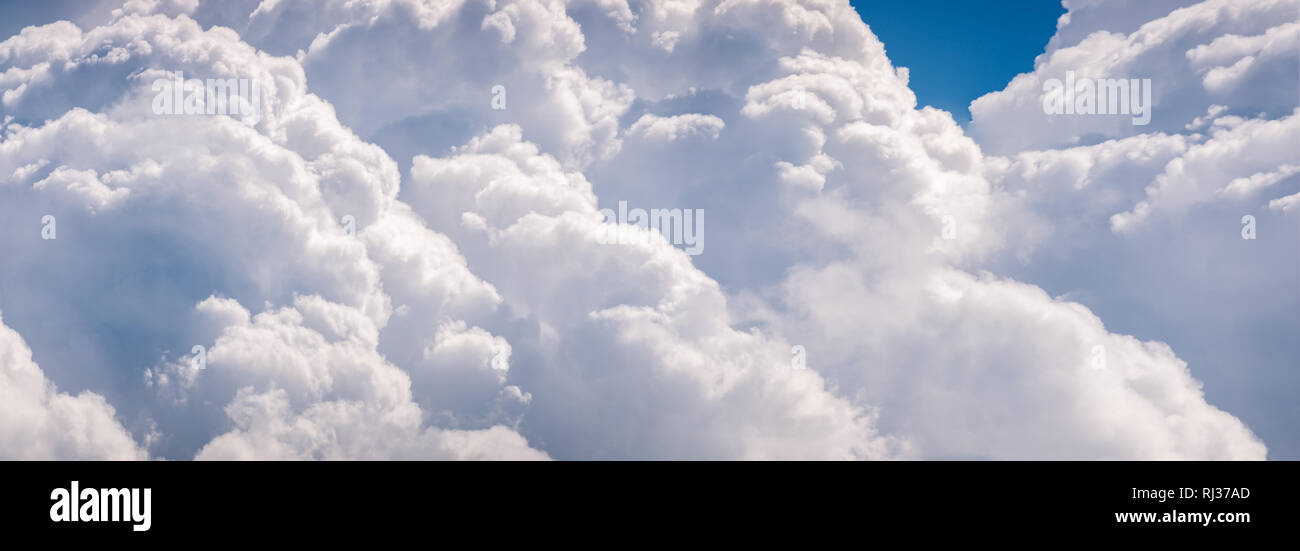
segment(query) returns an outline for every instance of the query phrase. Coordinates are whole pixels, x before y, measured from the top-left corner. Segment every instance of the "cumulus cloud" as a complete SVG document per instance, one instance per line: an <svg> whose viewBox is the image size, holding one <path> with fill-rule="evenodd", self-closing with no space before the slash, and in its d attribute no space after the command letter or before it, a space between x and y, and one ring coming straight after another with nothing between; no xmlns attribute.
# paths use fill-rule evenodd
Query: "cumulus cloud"
<svg viewBox="0 0 1300 551"><path fill-rule="evenodd" d="M1125 232L1155 212L1177 214L1198 203L1210 201L1224 195L1247 198L1296 173L1294 162L1300 161L1288 145L1300 140L1300 109L1289 116L1278 120L1254 119L1232 124L1226 128L1216 127L1210 139L1188 148L1186 154L1169 162L1146 190L1147 198L1137 203L1130 211L1115 214L1111 219L1112 229Z"/></svg>
<svg viewBox="0 0 1300 551"><path fill-rule="evenodd" d="M88 78L74 71L62 79L123 77L113 99L99 94L72 99L99 107L98 113L75 106L51 121L37 118L49 106L28 94L11 101L5 139L0 145L7 181L6 221L30 227L29 213L49 212L58 222L59 235L48 241L31 232L10 232L6 249L16 252L5 287L33 290L5 297L17 320L32 328L45 319L65 327L65 336L39 330L47 357L63 366L55 378L99 382L110 395L130 402L164 431L157 445L162 456L185 457L232 422L238 431L220 436L218 446L202 446L204 456L244 457L266 444L265 457L427 456L434 457L540 456L509 428L475 427L489 432L438 432L411 400L406 373L380 360L380 328L394 329L381 347L401 360L419 356L437 325L418 330L413 325L494 307L494 289L468 273L453 245L430 232L395 199L399 180L394 162L377 147L362 142L335 120L330 105L305 92L303 73L294 60L261 55L224 28L204 31L187 18L126 15L94 31L31 32L5 43L14 52L29 48L62 53L67 65L85 64ZM150 112L152 76L167 78L176 69L207 78L257 78L266 94L265 111L255 127L226 116L157 116ZM272 360L241 356L220 343L239 337L204 313L223 312L216 320L249 318L238 304L297 306L274 320L297 315L308 297L317 327L295 330L288 321L265 331L287 333L301 339L343 339L348 345L315 351L294 363L286 355L297 349L269 338L251 341L263 351L281 350ZM403 449L376 447L374 442L318 441L301 434L370 424L391 425L390 437L413 442ZM214 370L186 375L182 358L197 344L215 352ZM132 327L135 334L121 343L99 338L103 326ZM124 51L110 64L95 62L96 47ZM15 87L45 86L73 91L73 83L39 82L34 78ZM215 292L233 302L217 307L203 300ZM51 347L60 337L88 344L84 347ZM77 284L60 286L47 274L61 274ZM228 416L202 406L228 403ZM86 281L77 278L99 273L115 275Z"/></svg>
<svg viewBox="0 0 1300 551"><path fill-rule="evenodd" d="M1087 145L1108 139L1155 132L1176 132L1214 104L1230 104L1235 115L1252 116L1262 113L1272 118L1289 114L1295 108L1295 86L1300 84L1300 61L1295 44L1297 3L1293 0L1263 0L1247 2L1209 0L1155 15L1133 30L1098 29L1072 44L1063 40L1036 60L1034 72L1018 75L1001 91L988 94L971 103L971 132L988 152L1006 154L1025 149ZM1044 113L1042 99L1048 79L1065 80L1068 71L1086 79L1150 79L1152 99L1150 124L1134 125L1130 117L1116 114L1104 116L1056 115ZM1108 19L1115 12L1129 10L1127 3L1100 2L1100 7L1085 3L1063 16L1057 37L1068 35L1074 16L1105 8ZM1118 14L1114 17L1120 21L1133 16ZM1018 120L1016 125L1003 124L1007 120Z"/></svg>
<svg viewBox="0 0 1300 551"><path fill-rule="evenodd" d="M7 460L40 460L63 459L86 460L106 459L115 460L143 459L147 454L115 418L115 410L101 395L88 391L73 395L58 391L32 359L31 352L18 334L4 324L0 317L0 456Z"/></svg>
<svg viewBox="0 0 1300 551"><path fill-rule="evenodd" d="M724 120L712 115L689 114L666 117L659 117L652 114L645 114L628 129L629 134L641 136L651 140L671 141L697 135L715 139L725 126Z"/></svg>
<svg viewBox="0 0 1300 551"><path fill-rule="evenodd" d="M360 311L312 297L300 297L293 306L250 316L244 311L234 316L243 322L225 327L208 354L204 372L186 383L201 397L217 397L237 387L224 409L235 428L214 438L197 453L197 459L545 459L547 455L531 448L520 435L504 426L472 431L423 428L420 408L411 401L410 381L406 373L385 361L377 352L378 329ZM210 305L211 299L199 305L200 310L240 309L237 304Z"/></svg>
<svg viewBox="0 0 1300 551"><path fill-rule="evenodd" d="M0 267L0 306L55 383L101 393L80 395L108 428L81 455L129 456L189 459L490 459L1263 458L1268 450L1245 423L1211 404L1187 361L1156 335L1128 336L1079 302L1014 279L1062 240L1149 234L1189 208L1248 198L1290 213L1284 189L1297 170L1284 148L1297 119L1276 90L1253 84L1296 60L1284 47L1294 30L1273 20L1287 2L1207 3L1095 30L1110 2L1073 5L1035 71L976 103L974 140L943 111L918 107L906 79L847 1L284 1L274 2L131 2L94 29L63 22L29 28L0 44L0 95L5 127L0 146L0 241L13 260ZM1170 107L1174 91L1159 92L1153 127L1139 132L1098 122L1064 123L1041 117L1036 85L1061 67L1096 67L1098 77L1177 58L1153 78L1196 88L1191 100ZM157 116L150 83L181 71L191 78L256 78L265 95L253 125L230 116ZM691 257L656 230L604 223L599 211L624 200L640 208L701 210L709 243L706 253ZM41 214L58 219L58 239L41 239ZM1141 186L1116 184L1114 174L1137 177ZM20 439L61 437L55 427ZM642 237L609 243L611 231Z"/></svg>
<svg viewBox="0 0 1300 551"><path fill-rule="evenodd" d="M1095 315L1078 303L1054 299L1035 286L952 270L936 270L925 275L891 274L882 278L863 278L855 265L834 265L797 272L785 285L783 298L795 307L779 323L822 357L810 361L833 373L839 385L858 389L863 399L880 406L879 429L886 434L907 434L915 456L956 459L985 458L1050 459L1086 457L1172 459L1178 458L1263 459L1265 446L1235 417L1206 404L1201 387L1167 345L1110 333ZM872 369L859 368L865 357ZM872 315L882 311L893 312L891 316Z"/></svg>
<svg viewBox="0 0 1300 551"><path fill-rule="evenodd" d="M435 229L463 237L469 263L495 285L514 312L539 324L539 334L525 336L521 343L545 353L526 367L532 401L522 429L564 458L816 458L839 459L887 457L894 443L873 434L870 412L834 395L814 372L790 370L789 344L758 333L737 332L728 321L725 298L715 282L690 264L689 257L662 239L633 239L630 246L600 243L603 227L590 186L579 173L565 172L560 163L522 140L518 126L503 126L457 150L457 155L444 159L416 158L412 175L412 205Z"/></svg>
<svg viewBox="0 0 1300 551"><path fill-rule="evenodd" d="M972 134L985 151L1003 154L985 162L985 176L1007 190L1018 213L1007 257L992 266L1088 304L1111 324L1145 335L1162 335L1206 384L1207 395L1247 420L1282 457L1292 457L1300 448L1287 434L1295 421L1281 396L1271 398L1267 389L1294 386L1289 359L1297 350L1278 330L1297 327L1300 298L1294 284L1300 257L1294 245L1300 222L1289 208L1296 191L1296 89L1300 86L1295 33L1300 4L1290 0L1246 2L1069 2L1053 39L1033 70L972 104ZM1038 105L1042 83L1067 71L1094 78L1151 78L1154 101L1150 126L1134 126L1122 117L1046 115Z"/></svg>

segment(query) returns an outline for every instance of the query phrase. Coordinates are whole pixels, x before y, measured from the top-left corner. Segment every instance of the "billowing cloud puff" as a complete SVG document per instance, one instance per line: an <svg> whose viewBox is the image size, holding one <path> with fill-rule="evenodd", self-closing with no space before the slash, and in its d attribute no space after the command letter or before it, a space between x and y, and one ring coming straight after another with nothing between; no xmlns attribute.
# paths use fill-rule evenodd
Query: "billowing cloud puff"
<svg viewBox="0 0 1300 551"><path fill-rule="evenodd" d="M1107 332L1098 318L1081 305L1051 298L1034 286L943 269L923 276L898 274L864 279L853 265L834 265L795 273L782 290L792 310L782 321L785 331L807 344L810 364L830 373L839 386L858 389L863 399L880 406L879 427L884 434L907 434L914 453L921 457L1051 459L1082 457L1106 458L1263 458L1265 446L1235 417L1206 404L1200 385L1168 346Z"/></svg>
<svg viewBox="0 0 1300 551"><path fill-rule="evenodd" d="M31 353L21 337L0 320L0 456L7 460L94 459L128 460L145 458L146 454L115 418L115 410L97 393L85 391L75 396L57 390L32 360Z"/></svg>
<svg viewBox="0 0 1300 551"><path fill-rule="evenodd" d="M59 24L57 32L31 31L5 43L9 51L46 50L64 56L63 66L86 66L60 75L64 80L121 75L114 102L101 95L70 98L102 110L96 113L76 106L51 121L37 118L48 106L34 86L76 91L76 86L33 78L13 86L25 92L8 103L10 121L0 152L7 193L6 221L14 226L5 247L16 254L6 268L6 288L34 289L5 297L20 326L54 322L64 334L41 332L46 357L63 366L54 377L100 382L108 395L137 404L131 414L156 419L162 433L156 454L185 457L228 422L239 428L202 453L236 457L346 457L355 455L409 457L541 456L508 428L477 427L490 432L438 433L411 400L406 373L380 360L380 347L402 360L418 356L435 336L436 323L460 312L491 310L498 300L493 289L467 272L455 246L429 231L394 199L398 186L396 166L378 147L361 142L334 119L332 107L307 93L296 61L256 53L226 29L201 30L189 19L131 15L86 34ZM150 77L169 79L173 70L197 77L256 79L263 91L260 119L254 126L228 116L155 115ZM229 297L220 319L248 317L238 304L297 306L316 306L318 326L293 332L287 320L267 331L300 339L344 338L350 346L308 351L295 364L288 355L301 340L283 344L269 338L226 346L220 344L240 337L193 308L214 293ZM385 450L372 442L312 440L299 433L368 426L381 421L411 435L408 448ZM183 370L195 345L215 353L214 370L187 374ZM122 342L102 341L99 327L134 327L135 336ZM50 273L74 279L99 272L115 274L65 287L52 283ZM271 360L240 356L228 350L277 350ZM284 430L248 425L250 419L284 424ZM283 443L257 453L244 442ZM96 61L98 48L117 53L111 62ZM45 215L58 231L42 240ZM230 402L228 419L209 406ZM380 329L392 327L392 342L380 343ZM74 347L52 346L59 338L85 344ZM380 275L395 270L387 289ZM137 36L121 47L112 44L125 36ZM337 306L322 313L321 300ZM357 436L376 437L358 428Z"/></svg>
<svg viewBox="0 0 1300 551"><path fill-rule="evenodd" d="M887 457L893 444L874 434L868 412L831 393L813 371L791 369L790 345L758 333L740 332L729 326L725 298L715 282L690 264L689 257L655 234L621 244L601 240L612 228L603 225L588 183L578 173L566 173L557 160L540 154L536 146L521 141L519 127L503 126L457 150L457 155L444 159L416 158L412 176L412 205L435 228L462 237L471 267L498 287L505 303L540 326L519 342L544 354L525 368L532 401L522 429L561 458L815 458L838 459Z"/></svg>
<svg viewBox="0 0 1300 551"><path fill-rule="evenodd" d="M1300 85L1300 54L1294 46L1300 32L1296 0L1208 0L1169 11L1159 8L1176 2L1150 2L1135 10L1126 2L1066 2L1071 11L1063 16L1054 47L1036 60L1034 71L1017 76L1004 90L983 96L971 104L972 133L987 151L1003 155L1021 150L1088 144L1145 133L1179 131L1214 104L1229 105L1234 116L1287 116L1296 106L1296 86ZM1048 114L1044 107L1045 86L1051 78L1064 83L1071 72L1076 79L1150 79L1150 123L1134 124L1134 117L1115 111L1105 115ZM1103 17L1111 28L1089 28L1089 35L1078 37L1086 19L1100 26ZM1124 22L1137 13L1151 13L1136 29Z"/></svg>
<svg viewBox="0 0 1300 551"><path fill-rule="evenodd" d="M1283 458L1297 454L1300 444L1286 436L1297 420L1285 397L1268 390L1295 386L1292 358L1298 349L1285 334L1300 324L1296 237L1300 224L1293 209L1298 181L1296 90L1300 85L1296 44L1300 3L1291 0L1244 2L1070 2L1046 53L1038 59L1033 72L1018 76L1005 89L974 101L972 133L985 150L1007 154L986 159L985 176L1007 191L1017 209L1007 257L990 266L1090 305L1113 327L1166 339L1205 383L1208 397L1246 419ZM1039 104L1043 83L1068 71L1090 78L1150 78L1154 96L1151 123L1144 126L1110 115L1047 115Z"/></svg>
<svg viewBox="0 0 1300 551"><path fill-rule="evenodd" d="M1216 119L1211 138L1189 148L1185 155L1171 161L1146 190L1147 198L1137 203L1129 212L1117 213L1110 219L1114 231L1125 231L1155 212L1178 215L1194 204L1216 200L1216 195L1246 198L1259 194L1295 173L1300 159L1289 145L1300 141L1300 108L1290 116L1276 120L1255 119L1247 120L1224 118ZM1285 201L1285 197L1273 201Z"/></svg>
<svg viewBox="0 0 1300 551"><path fill-rule="evenodd" d="M422 428L421 409L412 402L406 373L385 361L376 351L378 332L371 321L358 311L309 296L297 299L294 306L249 317L237 304L211 299L199 305L200 310L219 312L240 321L225 328L207 354L201 373L186 383L195 393L193 400L238 388L224 410L236 427L205 445L196 458L206 459L545 459L546 455L530 448L522 437L504 426L475 431Z"/></svg>
<svg viewBox="0 0 1300 551"><path fill-rule="evenodd" d="M553 149L565 162L581 163L618 149L618 118L633 99L631 90L612 81L592 76L570 62L587 48L579 24L567 15L564 3L552 0L422 2L414 0L320 3L290 0L259 5L246 22L252 42L280 45L279 50L289 54L297 50L315 91L329 98L339 112L341 120L365 136L401 150L405 162L413 152L429 151L400 143L412 140L427 140L432 133L444 136L429 145L446 149L499 122L526 121L531 138ZM357 82L370 82L372 86L356 87Z"/></svg>
<svg viewBox="0 0 1300 551"><path fill-rule="evenodd" d="M711 115L690 114L667 117L659 117L652 114L645 114L628 129L628 134L643 136L648 140L671 141L697 135L716 139L725 125L721 118Z"/></svg>

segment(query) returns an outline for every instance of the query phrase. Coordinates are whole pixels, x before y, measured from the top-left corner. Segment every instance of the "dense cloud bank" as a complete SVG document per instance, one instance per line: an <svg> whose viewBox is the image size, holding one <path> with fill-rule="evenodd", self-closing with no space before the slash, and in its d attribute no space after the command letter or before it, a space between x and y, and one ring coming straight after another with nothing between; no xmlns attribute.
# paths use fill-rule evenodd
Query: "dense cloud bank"
<svg viewBox="0 0 1300 551"><path fill-rule="evenodd" d="M1134 338L1079 302L1044 291L1061 283L1044 268L1074 263L1070 250L1102 251L1141 268L1125 289L1173 292L1135 246L1187 251L1185 227L1211 228L1222 202L1253 208L1261 229L1256 248L1278 252L1266 275L1215 280L1230 290L1274 292L1281 304L1296 303L1294 239L1272 228L1296 225L1296 97L1275 79L1296 79L1296 2L1214 2L1141 14L1149 22L1092 31L1113 2L1075 2L1034 70L973 104L972 140L946 112L917 105L906 76L846 1L415 0L218 2L133 0L87 28L65 21L26 29L0 44L1 194L0 339L0 455L11 457L568 459L1265 458L1266 446L1241 420L1209 403L1192 366L1156 334ZM1042 113L1039 82L1065 69L1147 77L1161 83L1149 127L1099 118L1065 122ZM258 116L156 114L156 82L180 71L188 78L250 79L260 86ZM622 203L634 208L703 210L699 251L634 224L617 228L604 219ZM1234 218L1216 247L1241 247ZM1177 287L1193 290L1217 274L1191 273ZM1093 282L1102 297L1130 294L1113 282ZM1294 333L1294 312L1264 313Z"/></svg>

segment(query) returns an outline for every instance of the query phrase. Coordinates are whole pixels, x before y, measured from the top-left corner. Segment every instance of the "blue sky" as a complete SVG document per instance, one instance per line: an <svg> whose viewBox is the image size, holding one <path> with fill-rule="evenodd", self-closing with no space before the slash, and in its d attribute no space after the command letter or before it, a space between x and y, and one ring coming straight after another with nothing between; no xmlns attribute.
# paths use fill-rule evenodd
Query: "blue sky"
<svg viewBox="0 0 1300 551"><path fill-rule="evenodd" d="M911 87L917 96L919 106L930 105L947 110L964 127L970 120L968 108L971 101L987 93L1000 90L1017 74L1032 71L1034 58L1042 52L1055 30L1057 20L1065 11L1060 2L1049 0L916 0L904 2L858 0L850 2L884 45L893 65L909 67Z"/></svg>

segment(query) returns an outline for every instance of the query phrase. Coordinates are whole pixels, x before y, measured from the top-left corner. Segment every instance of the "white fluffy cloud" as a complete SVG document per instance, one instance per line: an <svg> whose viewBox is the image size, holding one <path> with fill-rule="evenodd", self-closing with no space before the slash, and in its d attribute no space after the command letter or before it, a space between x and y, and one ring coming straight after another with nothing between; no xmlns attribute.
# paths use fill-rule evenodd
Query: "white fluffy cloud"
<svg viewBox="0 0 1300 551"><path fill-rule="evenodd" d="M334 119L331 106L306 93L302 71L293 60L259 54L226 29L202 31L190 19L132 15L85 34L61 24L57 32L31 32L5 43L10 52L45 51L61 56L65 70L54 80L31 79L13 86L25 91L7 104L11 118L0 152L7 193L8 249L16 252L5 287L30 291L5 297L28 328L42 319L64 326L65 336L34 330L50 344L63 337L86 347L45 347L45 354L62 367L57 378L107 381L109 394L129 401L163 430L158 451L164 456L197 452L200 439L233 422L234 429L201 448L204 457L543 457L508 427L484 426L458 432L429 427L412 398L407 374L382 360L381 348L404 360L425 348L417 339L434 340L436 324L417 331L412 325L494 307L495 291L467 271L453 245L428 231L395 197L399 186L396 165L377 147L361 142ZM153 116L149 77L165 77L170 69L208 78L238 76L257 79L266 93L261 121L252 128L230 117ZM75 106L51 121L27 118L48 109L35 86L75 92L78 82L121 75L113 101L102 93L69 99L102 107L98 113ZM188 355L193 345L210 347L212 369L186 374ZM251 328L228 328L217 321L250 317L239 304L266 305ZM130 327L139 332L125 342L105 342L98 336L105 326ZM58 220L56 239L16 228L38 226L44 211ZM205 298L214 293L229 297L211 308ZM391 341L380 342L380 330L392 327ZM295 315L318 325L296 328ZM105 64L96 49L117 53ZM356 238L344 233L349 220L356 225ZM43 64L11 53L13 62ZM302 347L339 341L334 347ZM100 272L112 277L79 279ZM222 312L214 322L207 310Z"/></svg>
<svg viewBox="0 0 1300 551"><path fill-rule="evenodd" d="M524 429L554 446L561 458L867 458L888 456L892 443L873 434L869 412L833 395L814 372L791 370L789 344L757 333L739 332L730 326L724 297L716 283L690 264L689 257L660 239L636 241L628 246L598 242L604 228L588 183L579 173L565 172L558 160L539 154L536 146L522 141L518 126L501 126L444 159L416 158L412 175L412 206L436 229L459 237L476 272L495 284L513 311L541 325L525 342L545 354L528 367L533 398Z"/></svg>
<svg viewBox="0 0 1300 551"><path fill-rule="evenodd" d="M1295 86L1300 70L1300 52L1294 47L1300 27L1296 0L1208 0L1169 11L1157 8L1174 2L1153 2L1134 10L1128 2L1066 2L1071 11L1064 16L1052 48L1036 60L1034 71L1016 76L1003 90L982 97L971 103L972 133L987 151L1003 155L1022 150L1090 144L1109 139L1158 132L1178 132L1214 104L1229 105L1233 114L1250 117L1263 113L1271 118L1288 115L1296 106ZM1122 115L1090 116L1045 114L1043 107L1044 83L1050 79L1065 80L1067 71L1087 79L1151 79L1152 117L1148 125L1134 125L1131 117ZM1120 22L1155 9L1138 27ZM1112 28L1095 28L1076 19L1100 26L1103 17ZM1078 38L1082 26L1091 34Z"/></svg>
<svg viewBox="0 0 1300 551"><path fill-rule="evenodd" d="M0 457L7 460L38 460L61 459L90 460L102 459L119 460L142 459L146 454L115 418L115 410L97 393L85 391L74 396L57 390L32 359L31 353L21 337L0 320Z"/></svg>
<svg viewBox="0 0 1300 551"><path fill-rule="evenodd" d="M85 30L66 22L31 28L0 44L0 91L6 128L0 149L2 243L14 260L0 268L0 305L55 382L102 393L81 395L116 432L83 453L179 458L319 458L559 459L616 458L1263 458L1267 449L1243 422L1210 404L1176 348L1118 333L1080 304L991 272L1008 256L1030 259L1072 231L1111 234L1112 215L1177 209L1283 187L1296 170L1279 142L1295 129L1290 108L1265 120L1236 120L1257 106L1278 111L1275 88L1240 93L1286 58L1290 27L1258 23L1281 9L1264 0L1238 8L1211 2L1162 23L1069 39L1105 1L1074 9L1038 70L977 104L978 145L942 110L918 109L904 70L895 69L847 1L284 1L276 2L131 2L103 26ZM1157 129L1182 128L1218 105L1197 135L1141 134L1106 127L1069 129L1124 139L1060 151L1020 151L1075 143L1050 122L1011 123L1040 74L1127 47L1140 59L1168 54L1165 42L1193 52L1161 78L1202 90L1181 119L1161 118ZM227 116L154 116L150 83L179 69L194 78L256 78L266 92L263 115L253 127ZM620 229L647 238L607 245L599 209L621 201L643 208L703 209L708 247L694 257L644 229ZM1145 176L1149 191L1115 189L1080 202L1070 196L1107 170ZM45 212L58 218L58 238L39 239ZM1237 160L1245 146L1270 153Z"/></svg>
<svg viewBox="0 0 1300 551"><path fill-rule="evenodd" d="M1014 256L992 266L1090 305L1113 327L1166 339L1205 383L1207 395L1248 421L1281 457L1294 457L1300 447L1289 435L1296 418L1285 397L1270 390L1293 387L1294 342L1284 335L1300 324L1296 241L1300 220L1289 206L1297 195L1297 90L1300 86L1300 64L1296 48L1300 4L1294 1L1210 2L1070 2L1047 52L1037 60L1034 71L1016 77L1004 90L987 95L972 104L972 133L986 151L1006 154L986 160L985 176L1008 192L1018 210L1010 237ZM1155 101L1151 125L1134 127L1125 117L1045 115L1038 104L1042 81L1062 77L1067 70L1092 78L1152 78Z"/></svg>
<svg viewBox="0 0 1300 551"><path fill-rule="evenodd" d="M952 270L937 270L924 275L892 274L878 278L863 278L855 265L835 265L796 273L785 283L784 300L795 306L782 322L787 333L799 334L808 347L810 364L831 372L841 386L858 389L862 398L880 407L879 428L885 434L907 434L913 453L920 457L1049 459L1072 458L1263 458L1266 449L1237 418L1206 404L1199 384L1168 346L1108 332L1099 319L1080 304L1054 299L1030 285Z"/></svg>
<svg viewBox="0 0 1300 551"><path fill-rule="evenodd" d="M196 398L229 393L229 388L239 387L224 409L236 428L207 443L196 457L202 459L545 459L546 455L529 447L523 438L505 426L471 431L422 428L421 408L411 401L410 381L406 373L385 361L376 351L380 332L360 311L312 297L298 298L293 306L251 317L237 303L210 299L199 305L199 309L241 321L224 329L207 355L205 372L184 384L195 388ZM192 367L176 366L177 371Z"/></svg>

